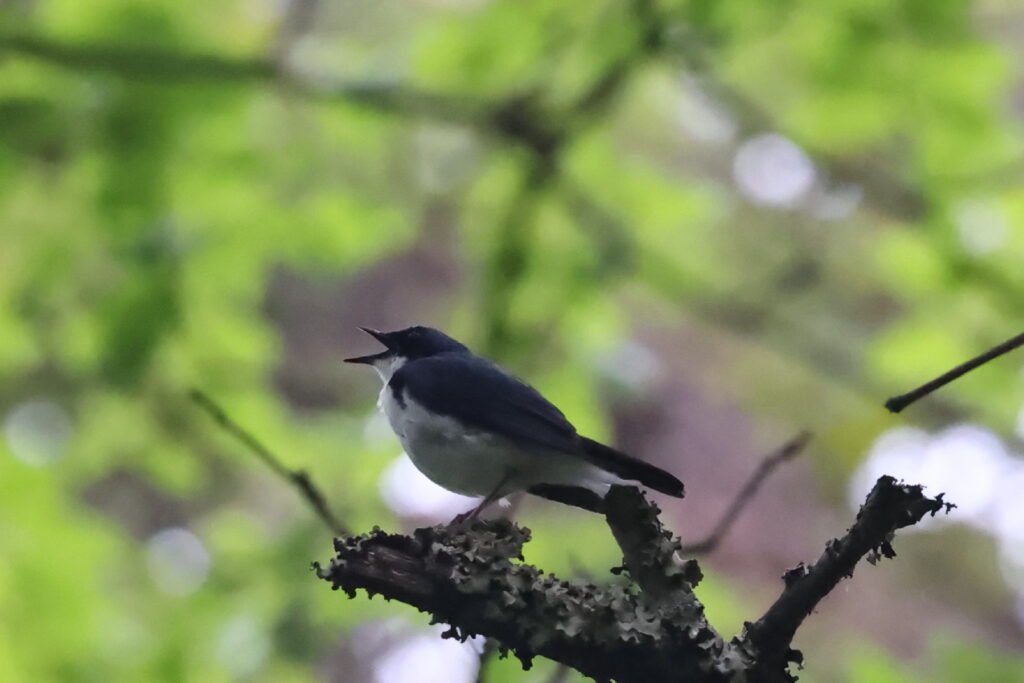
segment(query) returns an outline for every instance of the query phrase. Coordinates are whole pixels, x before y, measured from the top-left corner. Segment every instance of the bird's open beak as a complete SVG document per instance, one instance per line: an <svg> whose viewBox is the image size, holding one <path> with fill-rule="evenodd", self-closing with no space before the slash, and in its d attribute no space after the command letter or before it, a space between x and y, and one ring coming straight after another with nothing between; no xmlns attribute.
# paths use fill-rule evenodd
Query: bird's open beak
<svg viewBox="0 0 1024 683"><path fill-rule="evenodd" d="M344 359L344 362L373 365L377 361L382 360L392 355L393 353L387 340L387 334L371 328L361 327L359 328L372 336L382 344L388 348L385 351L375 354Z"/></svg>

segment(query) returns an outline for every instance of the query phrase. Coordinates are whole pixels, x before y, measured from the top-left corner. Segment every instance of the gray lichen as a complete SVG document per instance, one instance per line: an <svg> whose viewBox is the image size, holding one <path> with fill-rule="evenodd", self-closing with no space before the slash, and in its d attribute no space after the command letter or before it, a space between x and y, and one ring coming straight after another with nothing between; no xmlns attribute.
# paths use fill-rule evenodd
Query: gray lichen
<svg viewBox="0 0 1024 683"><path fill-rule="evenodd" d="M522 562L521 548L530 539L530 531L505 520L476 523L468 528L433 527L416 530L411 536L389 534L377 529L368 534L335 540L336 555L326 567L314 565L319 576L354 598L357 589L406 602L432 615L435 621L454 625L451 635L463 638L478 634L496 639L528 667L533 657L540 654L564 662L598 680L683 680L699 673L701 680L708 680L725 645L708 624L698 601L651 603L628 585L597 585L589 580L564 580ZM680 576L693 574L691 570L680 570Z"/></svg>

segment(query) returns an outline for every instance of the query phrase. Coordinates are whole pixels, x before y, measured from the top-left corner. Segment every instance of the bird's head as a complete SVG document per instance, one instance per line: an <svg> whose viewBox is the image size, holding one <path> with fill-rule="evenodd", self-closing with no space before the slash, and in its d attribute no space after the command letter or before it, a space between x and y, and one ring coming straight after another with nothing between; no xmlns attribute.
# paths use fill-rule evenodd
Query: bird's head
<svg viewBox="0 0 1024 683"><path fill-rule="evenodd" d="M359 328L369 334L386 347L384 351L375 354L345 359L345 362L372 365L382 376L387 381L395 370L406 362L448 352L466 352L467 347L436 329L423 326L415 326L391 332L384 332L364 327Z"/></svg>

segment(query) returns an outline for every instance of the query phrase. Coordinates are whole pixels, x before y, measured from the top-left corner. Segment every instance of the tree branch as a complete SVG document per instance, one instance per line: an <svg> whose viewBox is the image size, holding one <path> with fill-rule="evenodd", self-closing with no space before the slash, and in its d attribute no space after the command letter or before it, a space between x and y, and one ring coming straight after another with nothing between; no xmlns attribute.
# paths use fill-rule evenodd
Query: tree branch
<svg viewBox="0 0 1024 683"><path fill-rule="evenodd" d="M623 551L625 567L634 581L638 584L651 604L686 601L693 602L692 589L703 577L696 560L682 561L680 541L664 528L659 518L660 508L648 500L640 490L631 486L613 485L605 499L605 516L617 543Z"/></svg>
<svg viewBox="0 0 1024 683"><path fill-rule="evenodd" d="M189 53L153 47L75 44L17 32L0 32L0 52L10 51L76 70L98 71L141 80L180 81L264 82L279 86L304 97L327 101L336 100L386 113L416 116L469 125L486 134L500 136L526 148L541 160L551 161L573 136L600 120L624 89L633 74L651 60L668 56L681 57L682 66L699 78L709 93L737 115L751 132L777 130L776 122L756 104L717 78L694 35L680 43L675 28L650 0L632 0L638 35L634 45L606 68L572 105L560 112L543 112L533 96L514 96L500 102L484 102L461 96L422 92L408 86L382 83L319 84L283 69L279 60L263 57L230 57L213 54ZM926 206L920 192L874 167L864 168L864 163L832 158L818 150L807 150L829 175L850 180L865 188L877 209L900 218L917 218Z"/></svg>
<svg viewBox="0 0 1024 683"><path fill-rule="evenodd" d="M789 647L794 633L818 602L852 571L861 558L893 557L892 533L944 508L942 497L927 499L919 486L905 486L883 476L872 491L846 536L830 542L815 566L789 571L781 597L760 619L727 645L705 620L702 605L692 591L701 575L695 562L680 559L680 544L659 522L657 508L633 487L614 486L608 495L606 518L622 549L627 570L643 592L616 585L599 586L586 580L564 581L522 562L522 547L531 533L507 520L474 523L472 527L430 527L416 530L411 536L389 534L377 529L366 535L335 539L335 556L326 567L314 564L318 576L354 598L358 589L404 602L451 626L445 637L465 638L478 634L497 640L503 653L513 652L527 669L535 655L547 656L600 681L721 683L731 680L765 683L793 681L787 666L801 656Z"/></svg>
<svg viewBox="0 0 1024 683"><path fill-rule="evenodd" d="M955 367L943 374L907 393L889 398L885 403L886 409L893 413L898 413L913 403L982 365L1023 345L1024 345L1024 332L1010 339L1009 339L981 354Z"/></svg>
<svg viewBox="0 0 1024 683"><path fill-rule="evenodd" d="M282 464L281 460L250 433L233 420L215 401L199 389L190 389L189 398L208 414L216 423L240 442L276 474L296 488L300 495L335 536L349 533L332 511L325 497L315 485L306 471L299 469L291 469Z"/></svg>
<svg viewBox="0 0 1024 683"><path fill-rule="evenodd" d="M779 448L765 456L757 468L743 486L709 535L700 541L682 546L680 551L687 556L711 553L728 533L742 511L753 498L763 483L779 465L797 456L805 448L811 437L810 432L801 432Z"/></svg>
<svg viewBox="0 0 1024 683"><path fill-rule="evenodd" d="M734 644L746 649L756 663L751 669L765 680L794 680L787 676L778 677L778 672L784 672L787 661L801 662L802 654L789 648L794 634L819 603L842 579L852 576L856 564L865 556L873 564L881 557L896 557L891 542L895 530L918 523L926 514L934 515L944 507L948 510L952 505L943 502L943 493L932 499L924 495L921 486L905 485L888 476L883 476L876 483L844 538L830 540L817 562L808 568L801 564L784 574L785 587L777 600L757 622L746 626L745 632Z"/></svg>
<svg viewBox="0 0 1024 683"><path fill-rule="evenodd" d="M170 50L155 47L76 44L23 34L0 33L0 52L12 52L75 70L94 71L138 80L172 82L205 81L240 83L261 83L279 86L298 95L312 99L343 102L376 110L385 113L427 117L443 121L482 125L490 106L467 98L419 91L408 87L379 83L318 84L282 70L273 59L258 57L236 57Z"/></svg>
<svg viewBox="0 0 1024 683"><path fill-rule="evenodd" d="M180 80L261 81L273 79L278 74L272 61L260 58L237 58L208 54L187 53L145 46L78 45L25 34L0 33L0 51L10 51L62 66L82 70L99 71L137 78L175 81Z"/></svg>
<svg viewBox="0 0 1024 683"><path fill-rule="evenodd" d="M478 633L497 640L505 652L512 651L528 669L534 656L541 655L562 662L601 681L726 680L713 670L724 643L709 627L698 605L647 605L625 586L597 586L587 581L564 581L520 562L522 545L529 539L530 532L507 521L477 522L469 531L452 527L434 527L415 530L412 536L391 535L378 530L362 536L335 539L336 555L327 567L314 564L317 575L354 598L357 589L404 602L432 615L432 621L453 625L446 637L465 638Z"/></svg>

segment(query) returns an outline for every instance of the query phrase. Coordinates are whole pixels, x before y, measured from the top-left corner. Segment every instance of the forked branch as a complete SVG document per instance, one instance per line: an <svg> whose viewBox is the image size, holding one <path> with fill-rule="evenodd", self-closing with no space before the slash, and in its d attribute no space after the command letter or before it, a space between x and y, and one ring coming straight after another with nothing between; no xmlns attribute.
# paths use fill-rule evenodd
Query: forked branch
<svg viewBox="0 0 1024 683"><path fill-rule="evenodd" d="M696 562L682 558L680 542L662 527L656 506L631 487L613 487L608 499L607 520L624 554L626 568L640 589L618 584L598 585L588 581L564 581L522 561L522 549L531 532L506 520L475 523L470 529L442 526L418 529L410 536L388 534L377 529L368 534L335 539L335 557L325 566L315 565L318 576L355 598L358 589L409 604L451 627L446 636L464 638L478 634L497 640L502 651L514 653L527 669L534 655L547 656L600 681L770 682L793 681L788 665L802 658L790 645L795 632L814 608L864 558L893 557L892 533L944 508L942 497L927 498L919 487L900 484L890 477L880 478L846 535L829 543L820 559L809 568L800 567L785 574L786 585L776 603L740 635L727 644L705 620L703 607L692 591L701 577Z"/></svg>

